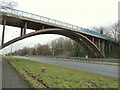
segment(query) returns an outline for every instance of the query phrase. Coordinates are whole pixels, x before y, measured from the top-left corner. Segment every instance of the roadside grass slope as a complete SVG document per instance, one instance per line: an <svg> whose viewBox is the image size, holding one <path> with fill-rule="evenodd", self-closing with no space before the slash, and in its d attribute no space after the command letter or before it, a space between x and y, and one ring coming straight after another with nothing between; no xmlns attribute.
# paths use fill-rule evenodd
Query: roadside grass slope
<svg viewBox="0 0 120 90"><path fill-rule="evenodd" d="M11 57L4 56L2 58L9 61L12 66L16 68L16 69L25 80L31 84L29 85L33 88L46 88L45 86L40 83L39 83L34 79L26 73L26 71L28 72L37 79L42 80L45 84L51 88L118 88L118 79L116 78L106 76L97 74L95 74L83 71L76 70L62 67L48 64L41 63L30 61L23 59ZM46 71L44 72L40 71L42 70L42 67L46 67Z"/></svg>

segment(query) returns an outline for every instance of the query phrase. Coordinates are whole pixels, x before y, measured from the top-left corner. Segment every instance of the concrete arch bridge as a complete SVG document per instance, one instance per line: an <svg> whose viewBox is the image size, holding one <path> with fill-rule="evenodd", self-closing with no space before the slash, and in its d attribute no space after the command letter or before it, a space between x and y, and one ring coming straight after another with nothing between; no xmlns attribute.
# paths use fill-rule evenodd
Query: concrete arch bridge
<svg viewBox="0 0 120 90"><path fill-rule="evenodd" d="M113 48L118 45L117 42L115 42L114 38L110 38L102 34L100 34L91 30L86 29L78 26L73 25L63 22L56 20L41 16L26 12L14 9L6 8L3 7L3 9L1 9L0 14L1 24L3 25L2 38L2 42L0 48L0 49L4 48L13 43L23 39L29 37L41 34L57 34L65 36L70 38L74 40L84 47L92 57L99 58L104 58L106 54L110 53ZM20 35L16 38L5 43L4 44L5 27L7 25L17 27L19 27L21 30ZM26 29L30 29L35 30L34 32L26 34Z"/></svg>

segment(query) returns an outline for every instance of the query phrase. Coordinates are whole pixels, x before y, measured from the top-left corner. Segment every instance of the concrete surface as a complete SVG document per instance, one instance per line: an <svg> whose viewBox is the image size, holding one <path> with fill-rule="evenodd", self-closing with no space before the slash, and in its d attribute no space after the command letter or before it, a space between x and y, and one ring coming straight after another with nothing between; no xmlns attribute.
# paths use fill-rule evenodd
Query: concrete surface
<svg viewBox="0 0 120 90"><path fill-rule="evenodd" d="M25 81L24 80L12 66L5 60L3 60L2 63L2 88L30 88L29 84ZM1 57L0 59L1 61Z"/></svg>

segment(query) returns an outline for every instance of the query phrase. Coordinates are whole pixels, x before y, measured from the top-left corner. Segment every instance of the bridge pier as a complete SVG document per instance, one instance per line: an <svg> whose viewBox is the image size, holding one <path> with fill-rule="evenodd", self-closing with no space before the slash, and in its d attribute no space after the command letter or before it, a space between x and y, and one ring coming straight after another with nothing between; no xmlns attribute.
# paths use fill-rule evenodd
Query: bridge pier
<svg viewBox="0 0 120 90"><path fill-rule="evenodd" d="M25 22L24 29L24 36L26 34L27 24L27 22Z"/></svg>
<svg viewBox="0 0 120 90"><path fill-rule="evenodd" d="M109 50L108 53L112 52L111 51L111 50L110 41L108 46Z"/></svg>
<svg viewBox="0 0 120 90"><path fill-rule="evenodd" d="M1 47L4 43L4 39L5 31L6 19L4 19L3 22L3 27L2 38Z"/></svg>
<svg viewBox="0 0 120 90"><path fill-rule="evenodd" d="M108 54L108 44L109 43L105 42L105 54Z"/></svg>
<svg viewBox="0 0 120 90"><path fill-rule="evenodd" d="M94 37L92 37L92 41L94 44Z"/></svg>
<svg viewBox="0 0 120 90"><path fill-rule="evenodd" d="M20 37L21 36L23 35L23 28L21 27Z"/></svg>
<svg viewBox="0 0 120 90"><path fill-rule="evenodd" d="M112 50L114 53L115 49L115 43L112 43Z"/></svg>
<svg viewBox="0 0 120 90"><path fill-rule="evenodd" d="M98 42L98 46L101 51L101 40L99 38Z"/></svg>
<svg viewBox="0 0 120 90"><path fill-rule="evenodd" d="M111 48L110 52L113 51L113 44L114 43L110 42L110 50Z"/></svg>
<svg viewBox="0 0 120 90"><path fill-rule="evenodd" d="M104 56L105 54L105 41L103 39L102 44L102 52Z"/></svg>
<svg viewBox="0 0 120 90"><path fill-rule="evenodd" d="M42 29L45 29L44 25L42 25Z"/></svg>
<svg viewBox="0 0 120 90"><path fill-rule="evenodd" d="M107 42L107 54L109 54L111 52L112 46L111 42Z"/></svg>
<svg viewBox="0 0 120 90"><path fill-rule="evenodd" d="M97 43L98 43L96 38L95 40L95 44L97 47Z"/></svg>

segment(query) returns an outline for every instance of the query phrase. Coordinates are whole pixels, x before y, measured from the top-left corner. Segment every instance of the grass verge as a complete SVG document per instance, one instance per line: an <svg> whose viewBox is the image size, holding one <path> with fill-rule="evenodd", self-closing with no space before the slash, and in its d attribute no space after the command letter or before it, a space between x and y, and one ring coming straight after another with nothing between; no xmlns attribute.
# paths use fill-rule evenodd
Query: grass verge
<svg viewBox="0 0 120 90"><path fill-rule="evenodd" d="M51 88L118 88L118 79L116 78L100 75L87 72L77 70L66 68L61 67L53 65L52 65L41 63L30 61L23 59L16 58L12 57L3 56L2 58L9 61L12 66L16 68L16 69L25 80L29 82L31 87L34 88L47 88L44 86L46 85ZM42 67L46 67L46 71L44 72L41 71ZM38 82L39 79L40 82ZM41 83L42 80L43 83ZM44 82L45 85L43 85Z"/></svg>

